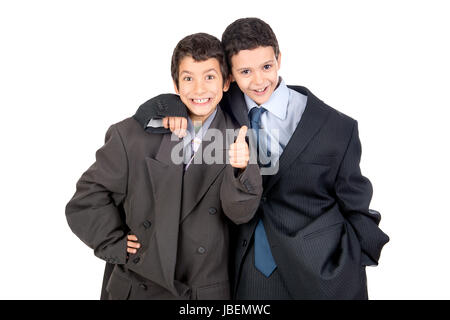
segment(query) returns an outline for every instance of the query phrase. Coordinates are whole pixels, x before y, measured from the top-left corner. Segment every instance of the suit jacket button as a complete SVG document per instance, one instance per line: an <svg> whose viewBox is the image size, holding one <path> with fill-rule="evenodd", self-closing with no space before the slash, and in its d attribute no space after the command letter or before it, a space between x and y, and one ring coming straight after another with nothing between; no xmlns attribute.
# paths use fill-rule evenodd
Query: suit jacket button
<svg viewBox="0 0 450 320"><path fill-rule="evenodd" d="M139 263L140 259L141 258L137 257L133 259L133 261L135 264Z"/></svg>
<svg viewBox="0 0 450 320"><path fill-rule="evenodd" d="M199 247L197 250L198 253L200 254L204 254L206 251L207 250L203 247Z"/></svg>
<svg viewBox="0 0 450 320"><path fill-rule="evenodd" d="M141 289L146 290L147 290L147 286L143 283L140 283L139 286Z"/></svg>
<svg viewBox="0 0 450 320"><path fill-rule="evenodd" d="M267 201L267 197L263 196L261 199L262 202L266 202Z"/></svg>
<svg viewBox="0 0 450 320"><path fill-rule="evenodd" d="M217 209L213 207L212 207L208 209L209 213L209 214L213 215L217 213Z"/></svg>
<svg viewBox="0 0 450 320"><path fill-rule="evenodd" d="M144 221L143 225L145 229L146 229L150 228L152 224L151 223L149 220L145 220L147 221Z"/></svg>
<svg viewBox="0 0 450 320"><path fill-rule="evenodd" d="M246 187L247 191L253 191L253 188L251 183L247 180L246 179L243 183L244 186Z"/></svg>
<svg viewBox="0 0 450 320"><path fill-rule="evenodd" d="M247 240L243 240L243 244L242 242L243 246L244 248L247 244Z"/></svg>

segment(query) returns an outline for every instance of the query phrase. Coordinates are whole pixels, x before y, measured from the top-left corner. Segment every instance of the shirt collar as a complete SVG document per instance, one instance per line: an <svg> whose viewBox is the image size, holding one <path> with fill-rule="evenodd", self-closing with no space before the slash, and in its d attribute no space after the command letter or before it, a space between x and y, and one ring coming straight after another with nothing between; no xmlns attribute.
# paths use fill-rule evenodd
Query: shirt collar
<svg viewBox="0 0 450 320"><path fill-rule="evenodd" d="M287 114L287 110L289 99L289 89L282 78L280 76L280 82L278 86L274 91L268 101L262 105L265 109L276 116L282 120L286 119ZM248 113L253 107L258 106L251 98L244 94L244 97L247 105Z"/></svg>
<svg viewBox="0 0 450 320"><path fill-rule="evenodd" d="M189 116L188 118L187 130L190 134L190 140L195 139L193 138L198 138L201 140L206 132L209 128L217 112L217 108L218 106L217 105L213 113L204 121L200 130L196 133L195 130L194 125Z"/></svg>

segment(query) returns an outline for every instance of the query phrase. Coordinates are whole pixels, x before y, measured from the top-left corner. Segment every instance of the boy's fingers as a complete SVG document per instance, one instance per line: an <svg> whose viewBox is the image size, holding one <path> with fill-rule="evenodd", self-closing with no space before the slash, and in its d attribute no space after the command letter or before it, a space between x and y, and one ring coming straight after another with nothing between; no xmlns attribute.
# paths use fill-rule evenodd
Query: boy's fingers
<svg viewBox="0 0 450 320"><path fill-rule="evenodd" d="M187 126L187 119L183 117L180 117L179 132L179 137L181 138L186 136Z"/></svg>
<svg viewBox="0 0 450 320"><path fill-rule="evenodd" d="M242 163L247 162L250 160L250 154L247 152L241 152L237 153L236 151L232 150L229 151L230 164L238 163Z"/></svg>
<svg viewBox="0 0 450 320"><path fill-rule="evenodd" d="M230 160L233 159L235 159L237 155L237 152L235 147L233 147L233 144L229 151L229 156Z"/></svg>
<svg viewBox="0 0 450 320"><path fill-rule="evenodd" d="M235 159L242 153L236 146L236 144L234 144L234 147L229 150L229 157Z"/></svg>
<svg viewBox="0 0 450 320"><path fill-rule="evenodd" d="M175 129L180 130L181 130L181 125L182 121L180 120L183 118L177 117L175 119Z"/></svg>
<svg viewBox="0 0 450 320"><path fill-rule="evenodd" d="M169 119L170 118L167 117L163 118L163 124L164 128L168 129L169 127Z"/></svg>
<svg viewBox="0 0 450 320"><path fill-rule="evenodd" d="M230 146L229 153L230 156L243 155L249 154L249 151L247 146L239 145L235 143Z"/></svg>
<svg viewBox="0 0 450 320"><path fill-rule="evenodd" d="M127 244L128 247L135 248L140 248L140 243L128 241Z"/></svg>
<svg viewBox="0 0 450 320"><path fill-rule="evenodd" d="M175 119L174 117L170 117L169 119L169 123L170 131L173 132L174 132L175 128Z"/></svg>
<svg viewBox="0 0 450 320"><path fill-rule="evenodd" d="M240 168L243 169L247 167L248 163L247 161L244 161L240 162L232 162L230 163L232 167L236 168Z"/></svg>
<svg viewBox="0 0 450 320"><path fill-rule="evenodd" d="M181 130L180 129L176 129L172 132L177 136L179 137L177 138L182 138L183 136L182 137Z"/></svg>
<svg viewBox="0 0 450 320"><path fill-rule="evenodd" d="M130 253L134 254L138 251L135 249L127 248L127 252Z"/></svg>
<svg viewBox="0 0 450 320"><path fill-rule="evenodd" d="M242 126L239 131L236 141L236 143L245 143L245 137L248 129L247 126Z"/></svg>
<svg viewBox="0 0 450 320"><path fill-rule="evenodd" d="M245 163L249 161L249 158L247 157L241 157L239 158L231 159L230 162L230 164L243 163Z"/></svg>
<svg viewBox="0 0 450 320"><path fill-rule="evenodd" d="M234 143L234 144L230 146L230 150L240 152L238 153L244 152L248 152L248 146L247 148L246 144L240 144Z"/></svg>
<svg viewBox="0 0 450 320"><path fill-rule="evenodd" d="M181 129L185 131L187 130L187 119L183 117L181 119Z"/></svg>
<svg viewBox="0 0 450 320"><path fill-rule="evenodd" d="M173 132L180 138L184 137L185 135L185 130L183 130L183 124L182 126L183 121L181 121L185 118L179 117L175 117L175 130Z"/></svg>
<svg viewBox="0 0 450 320"><path fill-rule="evenodd" d="M173 125L171 125L171 131L176 134L179 138L185 137L186 136L187 124L187 120L183 117L170 117L169 120L172 121L173 121Z"/></svg>
<svg viewBox="0 0 450 320"><path fill-rule="evenodd" d="M127 239L133 241L137 241L138 240L136 236L134 235L128 235Z"/></svg>

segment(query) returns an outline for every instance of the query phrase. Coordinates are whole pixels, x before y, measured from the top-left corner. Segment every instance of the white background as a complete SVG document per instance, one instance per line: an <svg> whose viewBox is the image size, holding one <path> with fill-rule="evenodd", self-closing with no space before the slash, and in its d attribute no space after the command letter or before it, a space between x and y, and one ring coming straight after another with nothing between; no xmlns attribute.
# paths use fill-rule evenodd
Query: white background
<svg viewBox="0 0 450 320"><path fill-rule="evenodd" d="M373 182L374 194L371 207L380 211L383 217L380 226L392 238L382 252L379 267L367 268L370 299L450 299L450 241L448 116L450 79L450 11L445 1L222 1L92 1L2 1L0 5L0 126L1 142L0 299L99 299L104 263L72 233L66 222L64 209L75 190L75 182L93 162L96 149L102 146L105 132L110 125L132 115L140 104L156 94L173 91L170 73L170 58L174 47L181 38L194 32L207 32L219 37L228 24L241 17L256 16L269 23L277 35L282 53L281 74L287 83L306 86L316 95L330 105L358 120L363 149L361 171Z"/></svg>

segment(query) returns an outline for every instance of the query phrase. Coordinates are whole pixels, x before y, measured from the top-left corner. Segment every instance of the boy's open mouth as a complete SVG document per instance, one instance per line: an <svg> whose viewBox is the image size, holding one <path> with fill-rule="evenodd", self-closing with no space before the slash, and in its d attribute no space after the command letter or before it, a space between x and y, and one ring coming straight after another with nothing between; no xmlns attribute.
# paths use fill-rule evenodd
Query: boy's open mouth
<svg viewBox="0 0 450 320"><path fill-rule="evenodd" d="M267 86L262 89L254 90L251 90L257 95L264 95L267 91L269 87L270 86Z"/></svg>
<svg viewBox="0 0 450 320"><path fill-rule="evenodd" d="M212 98L204 98L200 99L191 99L192 102L197 105L204 105L208 103L211 99Z"/></svg>

